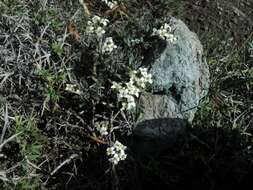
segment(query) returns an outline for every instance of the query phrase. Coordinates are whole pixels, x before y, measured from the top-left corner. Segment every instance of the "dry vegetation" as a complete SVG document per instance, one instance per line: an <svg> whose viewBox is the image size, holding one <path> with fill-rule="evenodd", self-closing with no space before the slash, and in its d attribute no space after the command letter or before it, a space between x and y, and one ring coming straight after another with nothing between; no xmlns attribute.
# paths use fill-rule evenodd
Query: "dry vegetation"
<svg viewBox="0 0 253 190"><path fill-rule="evenodd" d="M111 10L98 0L85 0L89 12L78 1L22 0L0 0L0 189L144 189L145 186L181 189L186 187L212 189L221 189L237 187L251 183L250 177L253 170L253 149L252 145L253 123L253 54L250 50L253 45L253 2L249 0L218 0L214 1L202 0L162 0L134 1L122 0L120 6ZM116 137L125 142L135 115L131 114L117 114L117 100L110 88L112 81L126 81L128 71L140 67L142 60L152 48L154 40L148 38L153 28L163 22L162 17L174 15L182 20L200 37L205 49L212 77L210 92L196 116L193 126L189 126L186 136L182 137L174 146L157 157L151 159L137 158L129 147L127 160L112 168L106 156L106 144ZM87 20L89 14L102 16L111 20L105 35L112 36L119 47L111 56L99 56L95 50L97 43L96 39L85 34ZM95 129L96 125L109 120L111 125L117 126L121 129L107 139L100 138ZM73 84L81 91L81 95L64 90L67 84ZM131 46L130 40L143 37L144 42L135 46Z"/></svg>

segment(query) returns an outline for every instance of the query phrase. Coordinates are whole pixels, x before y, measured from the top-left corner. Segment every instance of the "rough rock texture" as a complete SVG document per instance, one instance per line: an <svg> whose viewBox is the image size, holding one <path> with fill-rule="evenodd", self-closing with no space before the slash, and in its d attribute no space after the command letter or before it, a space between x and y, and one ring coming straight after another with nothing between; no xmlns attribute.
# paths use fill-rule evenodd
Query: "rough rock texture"
<svg viewBox="0 0 253 190"><path fill-rule="evenodd" d="M193 118L201 99L207 94L209 86L209 72L205 57L203 55L203 48L196 34L190 31L186 25L182 21L172 18L171 23L174 35L178 38L176 44L167 44L163 51L150 62L150 72L153 76L154 81L152 85L153 93L143 95L140 100L140 105L143 109L144 113L141 116L134 131L135 134L159 139L174 138L176 134L185 128L185 124L182 124L182 120L191 124ZM170 122L163 118L179 119L180 123L175 122ZM161 120L158 122L148 122L156 120ZM161 131L166 131L166 133L162 133Z"/></svg>

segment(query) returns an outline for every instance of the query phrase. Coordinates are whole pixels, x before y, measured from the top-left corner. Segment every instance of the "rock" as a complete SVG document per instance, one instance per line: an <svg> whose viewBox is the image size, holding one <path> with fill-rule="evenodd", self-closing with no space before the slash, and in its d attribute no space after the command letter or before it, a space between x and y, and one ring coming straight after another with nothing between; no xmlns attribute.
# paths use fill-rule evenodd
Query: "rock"
<svg viewBox="0 0 253 190"><path fill-rule="evenodd" d="M146 120L138 124L138 130L135 130L132 140L132 148L135 153L135 155L156 156L162 151L177 142L177 138L174 137L180 137L184 135L185 130L187 126L187 122L185 122L185 120L174 118L162 118L160 119L156 119ZM145 131L145 134L143 134L143 131Z"/></svg>
<svg viewBox="0 0 253 190"><path fill-rule="evenodd" d="M171 20L171 26L174 34L177 38L177 42L174 44L167 44L161 53L150 61L149 65L151 74L153 75L153 82L152 86L153 92L142 95L140 99L140 105L143 109L143 113L140 117L134 130L135 135L154 139L158 139L165 142L172 142L171 138L174 138L184 130L186 123L191 123L201 99L207 94L209 86L209 72L207 63L203 53L203 48L196 34L190 31L186 25L180 20L173 18ZM167 118L174 119L171 123Z"/></svg>

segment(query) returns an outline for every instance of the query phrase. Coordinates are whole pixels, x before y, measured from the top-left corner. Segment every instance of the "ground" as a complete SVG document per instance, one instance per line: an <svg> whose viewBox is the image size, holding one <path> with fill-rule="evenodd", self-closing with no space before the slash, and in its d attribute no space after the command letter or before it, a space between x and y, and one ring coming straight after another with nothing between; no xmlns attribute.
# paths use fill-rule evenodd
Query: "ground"
<svg viewBox="0 0 253 190"><path fill-rule="evenodd" d="M0 0L0 159L0 189L143 189L147 187L181 189L189 188L222 189L237 189L246 185L252 185L251 178L253 171L253 150L252 145L253 123L253 55L253 0L174 0L122 1L122 5L111 11L100 1L85 0L89 12L78 1ZM163 18L170 15L182 19L193 32L197 33L204 47L211 75L211 86L208 95L201 104L192 125L188 125L187 132L174 145L155 157L149 158L139 158L128 149L128 158L112 169L105 154L106 146L104 141L111 141L115 136L101 140L94 129L95 123L114 118L117 107L115 96L109 89L112 80L125 80L128 69L137 67L142 55L148 52L150 45L146 35L150 33L151 28L161 23ZM98 42L84 35L89 14L96 14L109 18L110 24L107 33L112 36L121 48L110 57L99 57L94 50ZM147 43L133 48L129 53L129 39L142 36ZM82 95L65 91L66 84L73 84L82 91ZM123 126L127 126L124 116L117 116L113 122ZM123 142L129 130L122 129L116 136ZM130 122L133 115L125 115Z"/></svg>

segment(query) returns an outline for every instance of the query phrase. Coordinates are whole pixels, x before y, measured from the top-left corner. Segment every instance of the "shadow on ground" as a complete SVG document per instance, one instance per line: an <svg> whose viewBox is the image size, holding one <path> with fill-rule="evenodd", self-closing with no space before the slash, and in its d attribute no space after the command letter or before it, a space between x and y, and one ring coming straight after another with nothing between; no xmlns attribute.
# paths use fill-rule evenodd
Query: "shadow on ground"
<svg viewBox="0 0 253 190"><path fill-rule="evenodd" d="M106 166L98 155L90 156L88 161L78 166L78 175L76 179L71 181L68 185L61 188L78 190L81 189L130 189L134 190L151 189L158 189L162 188L169 189L205 189L209 190L216 189L236 189L248 185L253 184L251 177L253 174L253 164L251 159L253 155L253 149L247 144L245 139L236 131L231 131L218 128L207 129L201 128L196 129L188 127L186 135L179 137L174 145L164 150L158 156L143 157L135 156L129 149L129 156L127 161L120 163L116 169L115 173L104 173Z"/></svg>

